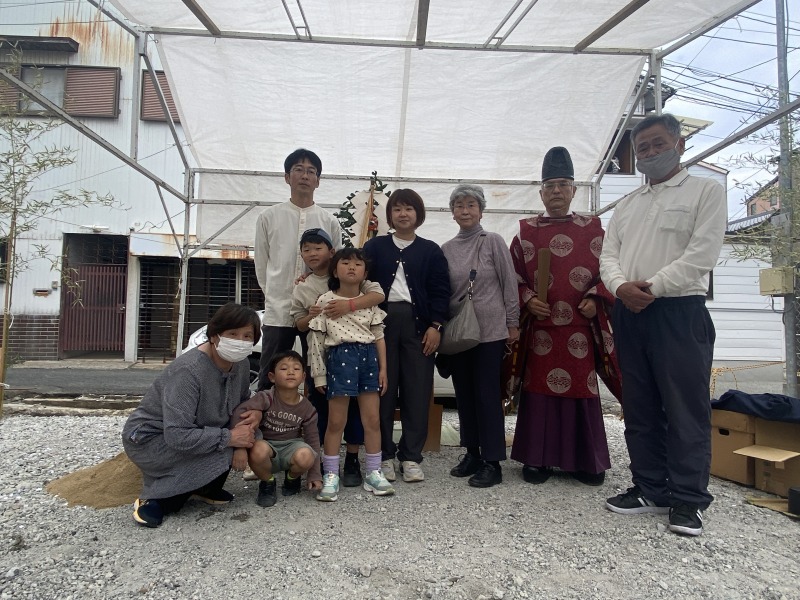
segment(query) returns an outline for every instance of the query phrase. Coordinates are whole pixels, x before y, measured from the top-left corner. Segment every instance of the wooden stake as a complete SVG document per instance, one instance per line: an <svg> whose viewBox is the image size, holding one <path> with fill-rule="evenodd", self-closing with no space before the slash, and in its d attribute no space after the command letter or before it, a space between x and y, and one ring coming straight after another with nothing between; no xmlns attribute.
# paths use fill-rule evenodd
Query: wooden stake
<svg viewBox="0 0 800 600"><path fill-rule="evenodd" d="M546 304L547 299L550 271L551 252L549 248L543 248L538 251L538 270L537 299ZM537 320L544 320L546 317L537 316Z"/></svg>

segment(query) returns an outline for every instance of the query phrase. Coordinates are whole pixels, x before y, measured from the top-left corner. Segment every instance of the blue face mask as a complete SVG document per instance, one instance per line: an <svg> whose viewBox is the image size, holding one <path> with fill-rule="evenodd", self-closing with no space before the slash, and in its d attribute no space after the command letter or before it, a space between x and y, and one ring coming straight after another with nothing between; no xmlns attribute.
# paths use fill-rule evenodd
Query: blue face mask
<svg viewBox="0 0 800 600"><path fill-rule="evenodd" d="M680 164L680 155L677 149L678 142L676 142L676 146L669 150L648 158L637 160L636 167L639 171L652 179L663 179Z"/></svg>

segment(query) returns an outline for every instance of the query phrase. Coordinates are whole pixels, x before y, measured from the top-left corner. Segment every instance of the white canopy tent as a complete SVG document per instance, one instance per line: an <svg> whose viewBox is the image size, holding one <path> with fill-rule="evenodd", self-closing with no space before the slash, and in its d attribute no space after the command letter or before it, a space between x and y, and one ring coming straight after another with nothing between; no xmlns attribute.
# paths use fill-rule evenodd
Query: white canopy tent
<svg viewBox="0 0 800 600"><path fill-rule="evenodd" d="M431 214L420 232L441 243L456 233L446 203L456 182L469 181L485 186L489 206L484 219L486 227L510 239L520 215L542 208L537 191L542 157L551 146L566 146L572 154L579 191L573 209L596 212L600 180L637 103L647 86L637 86L642 73L655 77L656 108L660 107L660 59L752 5L759 0L445 0L237 0L110 0L88 0L137 39L136 74L141 57L153 75L151 49L157 47L191 152L191 161L180 151L187 169L183 194L11 74L0 70L0 76L152 181L158 188L185 201L183 237L166 214L182 255L180 331L183 325L188 259L210 243L239 248L253 245L253 208L287 200L288 189L283 180L283 158L297 147L309 147L321 156L324 170L316 201L331 208L340 205L352 191L366 188L372 170L393 188L412 187L421 193ZM754 124L758 128L800 105L800 99ZM748 128L695 158L694 162L743 136ZM196 244L191 242L191 210L197 205ZM167 112L163 94L157 81L155 87Z"/></svg>
<svg viewBox="0 0 800 600"><path fill-rule="evenodd" d="M350 192L365 187L374 170L393 188L416 188L433 210L446 210L449 193L456 181L471 180L487 187L487 226L509 236L519 215L541 207L535 187L545 151L558 144L570 149L581 191L573 207L586 211L595 209L597 174L645 66L658 48L712 27L754 3L750 0L709 0L702 2L667 0L580 0L410 1L242 0L233 5L223 0L111 0L140 29L154 35L196 167L197 185L190 187L198 208L198 240L233 245L251 245L253 233L250 219L238 221L219 232L236 214L231 204L282 202L288 197L281 162L296 147L309 147L323 158L323 176L316 200L327 206L339 205ZM431 216L422 234L444 242L455 233L448 213Z"/></svg>

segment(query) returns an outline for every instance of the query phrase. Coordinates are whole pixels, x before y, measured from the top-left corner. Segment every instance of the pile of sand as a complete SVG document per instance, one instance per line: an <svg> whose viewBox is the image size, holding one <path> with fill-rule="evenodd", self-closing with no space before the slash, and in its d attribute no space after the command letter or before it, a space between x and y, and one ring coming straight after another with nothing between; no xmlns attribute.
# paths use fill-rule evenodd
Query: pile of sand
<svg viewBox="0 0 800 600"><path fill-rule="evenodd" d="M82 505L100 509L132 504L142 490L142 476L139 468L132 463L123 452L111 459L94 466L82 469L53 481L46 485L47 491L66 500L69 506ZM441 443L446 446L459 446L459 433L448 423L443 423ZM510 445L513 436L507 435L507 445Z"/></svg>
<svg viewBox="0 0 800 600"><path fill-rule="evenodd" d="M46 485L47 491L66 500L69 506L82 505L100 509L120 506L132 503L138 496L142 488L142 476L138 467L131 462L123 452L111 459L94 466L82 469L53 481Z"/></svg>

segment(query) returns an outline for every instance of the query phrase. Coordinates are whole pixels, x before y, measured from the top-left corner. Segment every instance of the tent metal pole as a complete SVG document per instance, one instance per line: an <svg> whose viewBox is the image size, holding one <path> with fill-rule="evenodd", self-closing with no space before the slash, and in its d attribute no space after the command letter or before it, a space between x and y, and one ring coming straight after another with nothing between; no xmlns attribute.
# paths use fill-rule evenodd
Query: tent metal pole
<svg viewBox="0 0 800 600"><path fill-rule="evenodd" d="M150 78L157 96L171 133L185 170L189 170L189 163L185 154L181 140L179 136L170 111L167 105L164 93L152 64L147 53L147 48L145 43L144 53L141 56L145 63Z"/></svg>
<svg viewBox="0 0 800 600"><path fill-rule="evenodd" d="M497 42L493 49L498 49L505 41L508 37L516 28L527 15L533 7L537 4L538 0L531 0L530 3L523 11L501 38Z"/></svg>
<svg viewBox="0 0 800 600"><path fill-rule="evenodd" d="M501 39L496 37L499 32L502 28L508 21L521 4L523 0L517 0L513 6L489 36L484 44L484 47L488 47L491 42L496 39Z"/></svg>
<svg viewBox="0 0 800 600"><path fill-rule="evenodd" d="M607 170L616 151L635 112L637 106L646 92L649 80L651 76L653 68L652 58L648 65L648 70L646 75L642 81L639 89L631 104L631 108L627 113L618 130L614 140L605 157L595 182L599 190L599 184ZM600 206L599 205L593 208L594 211Z"/></svg>
<svg viewBox="0 0 800 600"><path fill-rule="evenodd" d="M784 309L783 313L786 372L785 394L792 397L798 397L798 357L797 353L798 337L797 325L798 320L797 273L796 235L795 212L797 208L793 192L792 173L792 139L788 117L783 116L780 123L779 183L778 187L780 211L785 217L786 234L789 241L775 258L777 263L791 267L793 272L792 282L792 293L784 297ZM787 9L785 0L775 0L778 80L778 103L781 108L789 103L789 83L787 65L787 41L786 18Z"/></svg>
<svg viewBox="0 0 800 600"><path fill-rule="evenodd" d="M297 4L299 10L303 21L307 39L312 39L312 35L310 29L301 1L302 0L295 0Z"/></svg>
<svg viewBox="0 0 800 600"><path fill-rule="evenodd" d="M688 161L684 162L684 166L689 166L697 163L714 154L732 144L750 135L761 128L774 122L795 110L800 109L800 97L794 101L776 110L745 128L719 142Z"/></svg>
<svg viewBox="0 0 800 600"><path fill-rule="evenodd" d="M308 23L300 0L295 0L301 15L304 25L299 27L295 22L287 3L287 0L281 0L288 19L297 40L304 40L300 33L300 29L305 29L305 38L309 41L312 37Z"/></svg>
<svg viewBox="0 0 800 600"><path fill-rule="evenodd" d="M257 205L253 204L248 206L247 206L238 214L221 227L213 234L199 244L189 253L187 258L190 258L205 248L215 239L224 232L232 225L254 209Z"/></svg>
<svg viewBox="0 0 800 600"><path fill-rule="evenodd" d="M131 115L130 138L130 155L134 160L138 159L139 123L139 119L141 107L142 82L140 65L141 63L140 55L144 50L144 41L147 36L137 36L135 40L135 50L133 58L132 73L132 104Z"/></svg>
<svg viewBox="0 0 800 600"><path fill-rule="evenodd" d="M518 185L527 186L540 184L541 180L515 180L493 179L459 178L408 177L396 176L380 176L381 181L389 181L456 184L465 183L507 185ZM197 173L241 175L275 177L283 178L285 174L281 171L270 171L248 170L205 168L200 167L193 170ZM367 181L370 177L362 175L342 174L329 174L325 173L322 177L323 180L346 180ZM574 185L581 186L590 186L591 182L578 181Z"/></svg>
<svg viewBox="0 0 800 600"><path fill-rule="evenodd" d="M0 69L0 79L4 80L27 95L50 111L79 132L90 139L120 160L167 191L183 201L187 201L186 197L172 186L134 160L98 134L68 114L63 109L7 71Z"/></svg>
<svg viewBox="0 0 800 600"><path fill-rule="evenodd" d="M579 53L610 31L647 3L650 0L631 0L628 4L588 35L575 46L574 51Z"/></svg>
<svg viewBox="0 0 800 600"><path fill-rule="evenodd" d="M662 92L661 73L662 61L657 56L655 52L651 57L651 66L654 66L655 81L654 82L654 89L655 107L656 115L661 115L663 110L662 105Z"/></svg>
<svg viewBox="0 0 800 600"><path fill-rule="evenodd" d="M176 342L176 357L180 356L182 352L182 346L183 332L185 325L186 299L188 290L188 272L191 208L192 204L194 175L191 169L187 169L184 179L184 185L186 196L188 200L185 205L184 217L183 247L180 257L181 262L180 279L178 294L179 305Z"/></svg>
<svg viewBox="0 0 800 600"><path fill-rule="evenodd" d="M183 251L171 217L167 206L161 190L158 186L155 186L161 202L163 209L175 242L179 255L183 255Z"/></svg>
<svg viewBox="0 0 800 600"><path fill-rule="evenodd" d="M164 27L147 27L144 32L161 35L232 39L263 41L313 43L312 44L416 49L416 40L402 40L359 38L319 37L299 39L293 35L242 31L222 31L219 36L211 36L208 32L201 29L195 29ZM482 44L451 42L426 42L425 48L430 49L466 51L550 54L575 54L574 46L558 46L500 45L511 32L510 29L497 45L487 47ZM648 56L651 52L647 49L625 48L587 48L580 53L583 54L625 56Z"/></svg>
<svg viewBox="0 0 800 600"><path fill-rule="evenodd" d="M202 24L213 36L220 36L220 30L198 3L194 0L182 0L183 4L187 7Z"/></svg>
<svg viewBox="0 0 800 600"><path fill-rule="evenodd" d="M719 15L710 18L696 30L672 45L658 52L658 58L663 58L690 43L721 24L761 1L762 0L746 0L731 8L727 11Z"/></svg>
<svg viewBox="0 0 800 600"><path fill-rule="evenodd" d="M421 49L425 47L427 28L430 4L430 0L418 0L417 24L416 41L416 46Z"/></svg>
<svg viewBox="0 0 800 600"><path fill-rule="evenodd" d="M104 7L103 3L93 0L87 0L90 4L94 6L102 13L131 35L137 38L139 37L139 32L124 21L119 17Z"/></svg>

